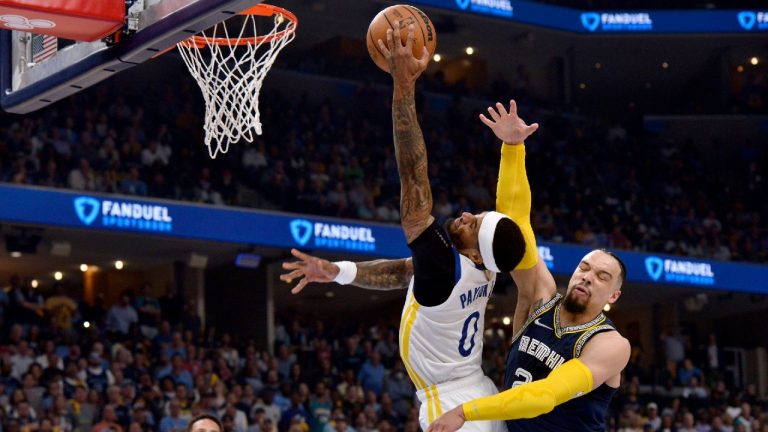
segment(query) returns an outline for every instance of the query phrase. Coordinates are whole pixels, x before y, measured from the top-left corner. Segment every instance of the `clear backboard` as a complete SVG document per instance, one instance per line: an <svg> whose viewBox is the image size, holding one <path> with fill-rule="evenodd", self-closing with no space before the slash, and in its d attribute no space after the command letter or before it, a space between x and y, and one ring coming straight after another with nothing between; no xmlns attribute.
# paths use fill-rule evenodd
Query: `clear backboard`
<svg viewBox="0 0 768 432"><path fill-rule="evenodd" d="M30 23L45 24L45 17L24 21L24 17L8 14L0 16L0 65L0 107L7 112L22 114L37 110L149 59L173 47L178 43L261 2L261 0L135 0L127 3L124 23L116 32L105 38L92 42L70 42L64 47L60 40L58 49L43 60L33 61L32 49L45 50L51 38L38 40L30 33L16 28L27 29Z"/></svg>

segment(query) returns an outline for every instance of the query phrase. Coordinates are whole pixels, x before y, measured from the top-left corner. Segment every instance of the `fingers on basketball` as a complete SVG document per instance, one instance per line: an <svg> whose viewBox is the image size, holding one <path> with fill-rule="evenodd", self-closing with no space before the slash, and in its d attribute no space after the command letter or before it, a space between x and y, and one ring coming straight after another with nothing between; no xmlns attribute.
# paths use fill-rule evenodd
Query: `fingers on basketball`
<svg viewBox="0 0 768 432"><path fill-rule="evenodd" d="M393 5L382 10L374 17L369 26L366 38L369 53L378 67L389 73L389 59L385 51L387 46L390 53L390 57L394 54L393 50L409 46L413 55L423 68L425 68L434 52L436 44L436 35L433 25L427 16L416 8L408 5ZM392 30L392 43L390 44L388 38L388 30ZM427 54L423 54L423 46L427 47ZM413 25L413 36L409 33Z"/></svg>
<svg viewBox="0 0 768 432"><path fill-rule="evenodd" d="M420 63L424 66L431 60L431 56L427 47L423 45L422 50L421 58L419 59Z"/></svg>
<svg viewBox="0 0 768 432"><path fill-rule="evenodd" d="M412 51L413 43L414 45L415 33L415 28L413 24L409 24L408 27L407 39L406 40L405 46L408 50Z"/></svg>

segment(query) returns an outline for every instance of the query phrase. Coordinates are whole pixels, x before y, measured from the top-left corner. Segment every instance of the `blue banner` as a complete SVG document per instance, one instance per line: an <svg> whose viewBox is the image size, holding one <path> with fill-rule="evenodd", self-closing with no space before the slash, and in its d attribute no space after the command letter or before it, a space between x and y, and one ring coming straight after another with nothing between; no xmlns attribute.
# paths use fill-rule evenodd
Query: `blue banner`
<svg viewBox="0 0 768 432"><path fill-rule="evenodd" d="M699 259L675 256L624 251L615 251L627 267L627 281L650 284L673 285L752 293L768 294L768 266ZM593 250L589 247L541 242L539 246L539 255L553 274L567 276L572 274L582 257Z"/></svg>
<svg viewBox="0 0 768 432"><path fill-rule="evenodd" d="M137 198L115 195L84 194L66 191L0 185L0 220L33 224L156 235L285 248L294 247L315 250L323 250L386 257L405 257L411 255L399 226L280 213Z"/></svg>
<svg viewBox="0 0 768 432"><path fill-rule="evenodd" d="M41 188L0 185L0 221L148 235L166 236L281 248L296 248L392 258L410 256L401 227L394 225L253 210L109 195L86 194ZM768 294L768 266L764 266L624 251L617 252L627 266L629 281L648 284L675 285L753 293ZM590 251L589 247L540 242L539 255L554 275L570 276L582 257Z"/></svg>
<svg viewBox="0 0 768 432"><path fill-rule="evenodd" d="M658 33L736 33L765 32L768 28L768 10L668 10L604 11L586 11L523 0L415 0L413 3L461 12L493 17L552 29L587 34Z"/></svg>

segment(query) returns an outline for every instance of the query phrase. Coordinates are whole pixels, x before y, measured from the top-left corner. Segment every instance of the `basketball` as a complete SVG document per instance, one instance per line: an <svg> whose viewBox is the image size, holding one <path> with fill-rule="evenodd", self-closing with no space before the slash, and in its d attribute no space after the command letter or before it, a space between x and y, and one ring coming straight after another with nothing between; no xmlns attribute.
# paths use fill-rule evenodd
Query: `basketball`
<svg viewBox="0 0 768 432"><path fill-rule="evenodd" d="M437 36L433 24L427 15L417 8L409 5L394 5L383 10L374 17L369 26L366 39L369 54L378 67L387 72L389 68L387 61L380 49L377 42L380 38L386 45L386 36L387 30L392 29L397 21L401 21L401 36L403 42L407 39L409 24L415 24L415 35L413 46L413 53L415 57L421 57L422 48L425 44L431 57L435 52Z"/></svg>

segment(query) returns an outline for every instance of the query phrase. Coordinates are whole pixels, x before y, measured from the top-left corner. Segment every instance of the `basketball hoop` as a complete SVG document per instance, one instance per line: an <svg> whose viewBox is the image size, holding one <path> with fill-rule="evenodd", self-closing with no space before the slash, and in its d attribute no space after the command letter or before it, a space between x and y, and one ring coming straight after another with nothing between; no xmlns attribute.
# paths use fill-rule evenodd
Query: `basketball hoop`
<svg viewBox="0 0 768 432"><path fill-rule="evenodd" d="M190 72L201 88L205 102L206 111L204 124L205 142L212 159L220 152L227 153L230 144L243 140L253 142L253 132L261 136L262 130L259 118L258 99L262 83L280 51L294 38L298 20L292 12L282 8L262 3L254 6L240 13L243 23L238 35L231 38L226 23L221 23L214 26L209 35L202 33L176 44ZM269 33L259 35L257 26L259 17L273 17L273 27Z"/></svg>

